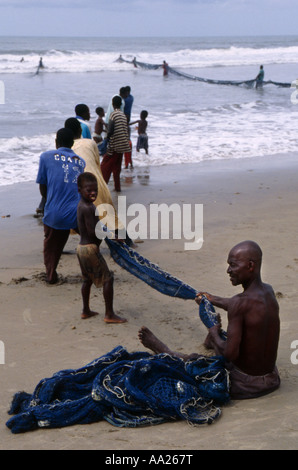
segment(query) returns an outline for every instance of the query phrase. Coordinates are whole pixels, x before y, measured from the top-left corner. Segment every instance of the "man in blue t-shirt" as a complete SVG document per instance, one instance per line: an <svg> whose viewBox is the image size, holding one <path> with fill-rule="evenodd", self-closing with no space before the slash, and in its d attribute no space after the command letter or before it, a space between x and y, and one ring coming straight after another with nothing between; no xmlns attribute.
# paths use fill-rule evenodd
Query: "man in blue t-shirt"
<svg viewBox="0 0 298 470"><path fill-rule="evenodd" d="M46 198L43 221L44 225L44 262L46 269L46 281L52 284L57 282L58 278L56 270L62 253L70 233L70 229L77 230L77 206L80 199L77 187L77 179L79 175L84 172L85 165L85 161L71 150L74 139L72 130L63 128L58 131L56 135L56 150L52 150L42 153L40 157L39 168L36 181L40 186L41 195Z"/></svg>
<svg viewBox="0 0 298 470"><path fill-rule="evenodd" d="M131 90L130 86L127 86L125 87L126 91L126 97L124 98L125 102L124 113L126 115L128 123L129 123L131 118L132 106L134 101L134 97L131 94Z"/></svg>
<svg viewBox="0 0 298 470"><path fill-rule="evenodd" d="M76 117L80 123L81 124L82 132L81 137L83 138L87 138L91 139L92 138L90 128L88 124L87 125L87 121L90 121L90 112L89 107L85 104L77 104L75 108Z"/></svg>

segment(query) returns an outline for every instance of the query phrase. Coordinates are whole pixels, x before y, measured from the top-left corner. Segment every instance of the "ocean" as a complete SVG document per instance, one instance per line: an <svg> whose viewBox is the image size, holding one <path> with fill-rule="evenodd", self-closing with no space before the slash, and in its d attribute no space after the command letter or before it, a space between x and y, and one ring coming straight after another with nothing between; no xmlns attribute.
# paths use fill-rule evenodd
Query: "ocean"
<svg viewBox="0 0 298 470"><path fill-rule="evenodd" d="M137 61L152 64L160 64L165 60L173 69L193 76L216 80L228 80L237 81L254 79L258 73L260 65L264 66L266 80L291 84L298 76L298 36L293 37L165 38L33 38L0 37L0 79L5 87L5 103L0 105L0 187L20 182L35 181L40 153L55 147L55 134L67 118L74 116L75 104L85 103L89 106L91 114L90 126L93 130L96 118L95 109L99 105L106 109L113 95L119 92L120 87L130 85L134 98L132 121L136 120L143 109L148 111L149 156L134 150L138 134L134 125L131 129L131 138L133 146L133 162L135 167L152 166L171 164L180 165L211 160L250 158L297 152L298 143L297 137L298 105L292 98L296 89L279 87L271 84L259 89L254 87L210 84L173 75L164 78L161 69L154 70L134 67L131 63L116 61L120 54L125 60L132 61L135 56ZM45 67L36 75L40 56Z"/></svg>

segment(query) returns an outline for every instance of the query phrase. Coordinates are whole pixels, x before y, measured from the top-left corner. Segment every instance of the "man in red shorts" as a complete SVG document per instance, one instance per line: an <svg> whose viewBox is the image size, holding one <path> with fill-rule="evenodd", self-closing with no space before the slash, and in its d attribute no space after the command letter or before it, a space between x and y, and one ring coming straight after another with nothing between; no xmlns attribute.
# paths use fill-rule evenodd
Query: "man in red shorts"
<svg viewBox="0 0 298 470"><path fill-rule="evenodd" d="M114 110L110 116L107 135L108 143L107 153L104 156L101 165L102 175L107 185L113 172L114 186L115 191L121 192L120 177L123 155L126 152L130 152L130 144L127 119L124 113L120 109L122 101L119 95L114 96L112 101Z"/></svg>

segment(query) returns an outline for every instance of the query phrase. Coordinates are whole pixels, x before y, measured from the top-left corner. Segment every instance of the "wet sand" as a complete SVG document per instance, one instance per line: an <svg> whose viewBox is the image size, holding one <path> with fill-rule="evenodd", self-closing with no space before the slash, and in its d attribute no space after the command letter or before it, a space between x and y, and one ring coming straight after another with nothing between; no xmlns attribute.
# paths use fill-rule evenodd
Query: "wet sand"
<svg viewBox="0 0 298 470"><path fill-rule="evenodd" d="M140 254L197 289L225 296L232 295L240 290L230 285L226 270L227 254L231 247L242 240L251 239L259 243L263 251L262 280L272 284L279 300L281 319L281 334L278 362L282 383L281 388L272 394L255 400L235 401L223 408L221 418L211 426L193 427L182 421L138 429L125 429L117 428L104 421L90 425L79 425L58 429L43 429L15 436L6 428L7 414L13 394L21 390L31 393L41 379L65 368L79 368L121 344L129 351L144 350L138 339L138 330L145 324L173 349L185 352L196 352L200 349L207 332L199 319L197 305L193 302L167 297L154 290L117 266L110 257L106 245L102 244L102 252L115 275L115 308L117 313L127 318L128 322L120 325L104 324L102 293L93 286L91 294L91 308L100 312L99 316L81 321L81 277L75 251L79 236L71 235L57 270L62 279L59 285L48 286L43 279L44 270L42 252L43 229L41 220L32 217L40 200L37 185L33 182L0 188L1 263L0 268L1 320L0 339L5 344L5 364L0 364L1 384L0 411L0 448L9 450L28 449L137 450L195 450L296 449L298 437L298 413L296 404L298 373L298 365L291 364L291 341L298 340L297 299L297 276L298 268L297 237L298 226L297 209L297 189L298 163L294 155L268 158L209 162L195 165L167 166L129 170L122 173L122 196L127 196L127 205L138 202L145 205L167 203L204 204L204 244L198 251L184 251L184 240L156 240L144 239L137 248Z"/></svg>

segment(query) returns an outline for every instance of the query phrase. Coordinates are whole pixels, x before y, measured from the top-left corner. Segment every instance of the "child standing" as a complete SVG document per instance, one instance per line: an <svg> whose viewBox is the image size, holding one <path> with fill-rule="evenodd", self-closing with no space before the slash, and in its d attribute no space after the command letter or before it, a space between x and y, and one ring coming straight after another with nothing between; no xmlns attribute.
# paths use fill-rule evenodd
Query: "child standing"
<svg viewBox="0 0 298 470"><path fill-rule="evenodd" d="M148 115L148 111L144 110L140 113L140 119L129 124L131 125L138 124L138 137L136 149L138 153L140 149L144 149L147 155L148 153L148 137L146 132L148 123L146 119Z"/></svg>
<svg viewBox="0 0 298 470"><path fill-rule="evenodd" d="M95 126L93 136L93 138L97 144L101 143L103 141L104 137L103 137L102 133L106 132L106 124L103 119L105 115L104 110L102 107L98 107L94 110L98 116L97 121L96 119Z"/></svg>
<svg viewBox="0 0 298 470"><path fill-rule="evenodd" d="M95 231L99 218L95 213L96 209L94 202L97 197L97 179L92 173L86 172L80 175L78 179L78 190L81 196L81 199L78 205L77 214L78 227L80 235L80 242L77 248L77 254L83 277L82 293L83 307L81 318L86 319L99 314L90 310L89 303L91 287L93 283L97 287L103 287L103 295L105 303L105 314L104 321L108 323L125 323L127 320L116 315L113 309L113 275L100 252L99 248L101 240L97 238Z"/></svg>
<svg viewBox="0 0 298 470"><path fill-rule="evenodd" d="M93 136L92 136L98 147L99 154L102 156L106 153L107 149L107 126L103 119L105 115L104 110L102 107L97 107L95 111L98 116L95 125Z"/></svg>

